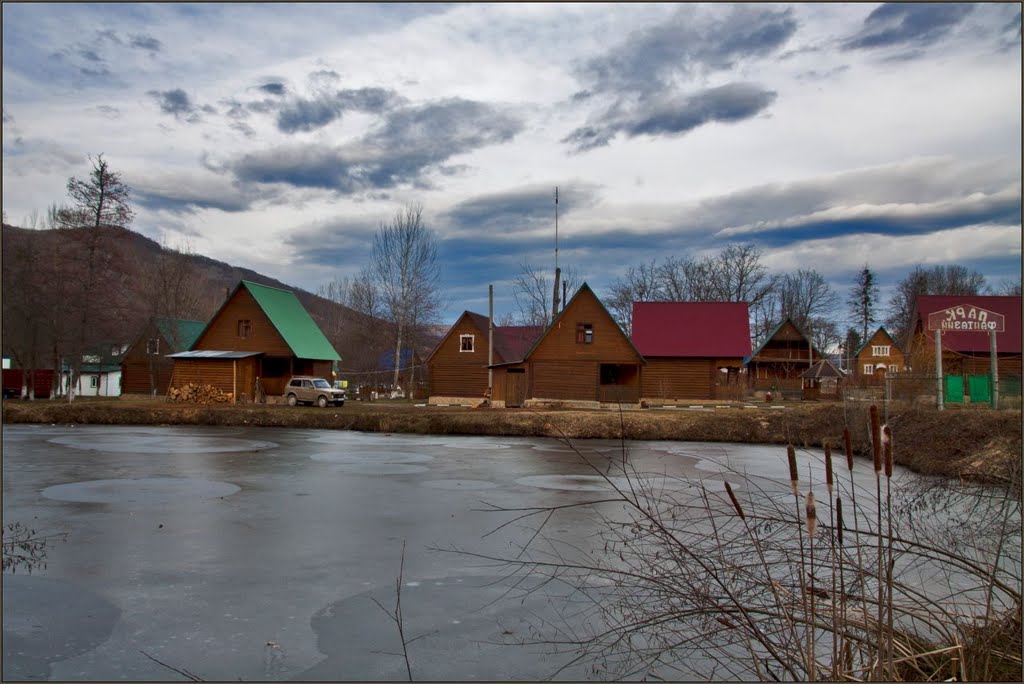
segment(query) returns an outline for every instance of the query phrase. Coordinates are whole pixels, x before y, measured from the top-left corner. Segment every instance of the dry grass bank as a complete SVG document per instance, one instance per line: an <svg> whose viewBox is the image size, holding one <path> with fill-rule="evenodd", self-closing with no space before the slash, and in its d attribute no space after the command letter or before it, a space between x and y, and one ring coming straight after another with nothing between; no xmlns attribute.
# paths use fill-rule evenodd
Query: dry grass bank
<svg viewBox="0 0 1024 684"><path fill-rule="evenodd" d="M293 407L255 404L202 406L133 399L80 399L73 402L4 400L3 423L166 425L234 425L353 430L424 434L445 434L620 439L732 442L821 446L826 440L838 447L844 426L850 424L855 448L867 454L866 407L827 403L791 403L781 408L726 406L697 410L596 410L472 409L453 407L419 407L406 403L350 402L341 408ZM1021 411L949 410L939 413L932 408L891 406L889 422L893 430L897 461L920 473L950 476L983 477L990 472L1020 471L1021 447Z"/></svg>

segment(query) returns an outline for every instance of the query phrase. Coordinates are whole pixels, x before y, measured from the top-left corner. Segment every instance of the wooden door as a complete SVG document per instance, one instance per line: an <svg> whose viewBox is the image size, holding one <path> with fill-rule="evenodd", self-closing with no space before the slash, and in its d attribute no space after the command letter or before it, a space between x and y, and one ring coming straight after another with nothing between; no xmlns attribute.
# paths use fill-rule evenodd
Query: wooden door
<svg viewBox="0 0 1024 684"><path fill-rule="evenodd" d="M526 374L520 369L511 369L505 373L505 404L506 408L511 408L522 407L525 400L526 390Z"/></svg>

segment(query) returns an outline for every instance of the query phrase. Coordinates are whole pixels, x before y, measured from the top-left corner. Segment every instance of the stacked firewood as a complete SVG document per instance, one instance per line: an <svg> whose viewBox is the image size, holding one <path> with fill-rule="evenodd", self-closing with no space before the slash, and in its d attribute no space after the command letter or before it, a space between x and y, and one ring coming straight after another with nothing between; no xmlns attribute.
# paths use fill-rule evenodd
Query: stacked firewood
<svg viewBox="0 0 1024 684"><path fill-rule="evenodd" d="M229 403L233 400L232 393L222 391L212 385L188 383L180 387L171 387L168 391L168 400L175 402L203 404L222 403Z"/></svg>

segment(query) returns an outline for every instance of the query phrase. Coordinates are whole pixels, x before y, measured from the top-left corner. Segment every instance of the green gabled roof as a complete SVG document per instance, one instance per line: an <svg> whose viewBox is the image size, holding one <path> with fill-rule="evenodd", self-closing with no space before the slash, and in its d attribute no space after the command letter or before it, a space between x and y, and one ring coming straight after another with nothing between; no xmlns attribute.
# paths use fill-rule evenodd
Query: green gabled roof
<svg viewBox="0 0 1024 684"><path fill-rule="evenodd" d="M155 324L160 335L173 346L173 351L178 351L190 349L206 326L205 322L192 320L163 318L156 318Z"/></svg>
<svg viewBox="0 0 1024 684"><path fill-rule="evenodd" d="M246 287L268 318L291 349L296 357L305 359L339 361L341 358L293 292L243 280L239 285Z"/></svg>

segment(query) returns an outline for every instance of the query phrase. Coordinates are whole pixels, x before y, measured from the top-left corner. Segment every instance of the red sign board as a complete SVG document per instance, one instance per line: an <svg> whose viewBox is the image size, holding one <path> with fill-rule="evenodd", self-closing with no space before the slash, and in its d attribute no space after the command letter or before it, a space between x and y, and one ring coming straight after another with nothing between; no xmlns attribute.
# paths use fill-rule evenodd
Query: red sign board
<svg viewBox="0 0 1024 684"><path fill-rule="evenodd" d="M983 309L969 304L965 304L932 313L928 317L928 331L940 330L944 332L948 331L967 332L994 332L1001 333L1005 331L1005 315Z"/></svg>

